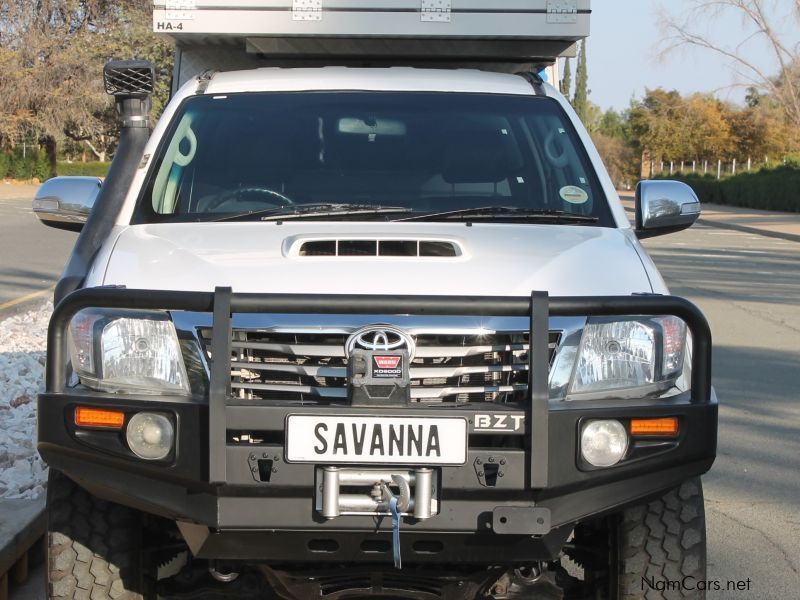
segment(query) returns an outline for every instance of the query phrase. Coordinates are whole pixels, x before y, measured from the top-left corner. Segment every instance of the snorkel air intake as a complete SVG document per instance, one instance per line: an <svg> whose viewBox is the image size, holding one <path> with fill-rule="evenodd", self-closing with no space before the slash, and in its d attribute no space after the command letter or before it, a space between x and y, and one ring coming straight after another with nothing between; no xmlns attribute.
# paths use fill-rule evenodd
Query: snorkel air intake
<svg viewBox="0 0 800 600"><path fill-rule="evenodd" d="M111 231L121 209L137 169L150 134L149 114L155 79L154 67L148 61L110 61L104 67L104 81L106 92L114 97L121 126L119 143L109 171L55 290L54 300L57 304L63 297L82 286L95 255Z"/></svg>

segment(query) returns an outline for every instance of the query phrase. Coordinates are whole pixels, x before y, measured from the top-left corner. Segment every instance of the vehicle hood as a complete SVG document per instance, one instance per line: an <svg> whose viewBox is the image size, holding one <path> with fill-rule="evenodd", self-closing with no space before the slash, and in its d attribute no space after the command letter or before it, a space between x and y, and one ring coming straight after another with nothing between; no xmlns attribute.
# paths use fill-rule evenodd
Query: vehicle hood
<svg viewBox="0 0 800 600"><path fill-rule="evenodd" d="M546 290L552 295L576 296L599 295L622 295L653 290L632 238L624 230L589 226L511 224L327 222L290 221L282 222L198 223L134 225L123 229L113 245L103 279L89 284L120 285L136 289L211 291L217 286L230 287L238 293L366 294L490 296L528 296L532 290ZM298 251L305 241L330 240L394 240L441 241L452 243L459 255L454 257L302 256Z"/></svg>

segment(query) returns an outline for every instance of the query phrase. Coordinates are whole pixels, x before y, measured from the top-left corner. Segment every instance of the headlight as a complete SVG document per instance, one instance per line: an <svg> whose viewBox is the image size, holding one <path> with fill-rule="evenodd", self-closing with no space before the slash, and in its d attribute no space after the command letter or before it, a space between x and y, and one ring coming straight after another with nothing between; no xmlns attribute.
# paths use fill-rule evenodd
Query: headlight
<svg viewBox="0 0 800 600"><path fill-rule="evenodd" d="M583 332L576 366L569 391L569 395L608 393L637 387L636 393L655 392L669 387L682 372L686 342L686 327L682 320L671 316L644 319L631 318L623 320L593 319L588 322Z"/></svg>
<svg viewBox="0 0 800 600"><path fill-rule="evenodd" d="M70 349L73 368L83 383L89 387L105 391L137 393L184 393L189 391L188 379L175 328L165 313L156 312L110 311L89 309L79 312L70 323Z"/></svg>

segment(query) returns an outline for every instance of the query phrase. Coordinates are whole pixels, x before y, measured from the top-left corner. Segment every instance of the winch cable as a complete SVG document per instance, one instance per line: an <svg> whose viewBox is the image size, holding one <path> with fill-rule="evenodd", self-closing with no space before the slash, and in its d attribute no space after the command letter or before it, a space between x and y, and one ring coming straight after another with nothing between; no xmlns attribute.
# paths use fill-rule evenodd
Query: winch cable
<svg viewBox="0 0 800 600"><path fill-rule="evenodd" d="M392 496L389 501L389 506L392 517L392 527L393 553L394 567L397 569L402 569L402 564L400 540L400 523L401 517L398 508L398 499L396 496Z"/></svg>

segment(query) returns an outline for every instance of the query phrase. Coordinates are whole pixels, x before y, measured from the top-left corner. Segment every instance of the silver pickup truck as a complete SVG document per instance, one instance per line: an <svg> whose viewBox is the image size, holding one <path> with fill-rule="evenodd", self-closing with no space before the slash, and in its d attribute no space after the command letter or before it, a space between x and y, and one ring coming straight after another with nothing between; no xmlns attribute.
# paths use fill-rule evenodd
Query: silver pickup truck
<svg viewBox="0 0 800 600"><path fill-rule="evenodd" d="M151 133L147 122L153 70L143 62L113 62L104 69L107 89L116 96L122 123L121 143L107 180L58 178L44 184L34 203L43 223L82 231L57 291L48 344L47 389L39 398L39 451L51 467L48 491L48 598L222 598L351 599L645 598L646 578L681 580L680 597L702 597L690 584L705 579L705 527L700 476L712 466L716 449L717 403L710 381L711 336L703 315L689 301L671 296L639 239L687 228L701 210L693 191L677 181L641 182L637 188L635 225L631 224L585 128L565 99L539 75L540 53L551 62L575 40L565 38L555 54L550 41L526 40L524 56L508 56L490 40L460 39L481 48L482 69L458 69L408 56L407 41L389 58L373 43L355 43L375 64L357 66L365 57L309 58L309 65L272 66L263 39L257 45L268 68L204 73L186 78ZM155 9L155 30L182 31L195 44L199 27L254 15L202 13L202 2ZM386 15L332 9L325 27ZM308 6L290 26L323 26ZM454 1L435 24L462 26ZM501 61L537 66L502 73ZM424 38L433 53L443 42Z"/></svg>

